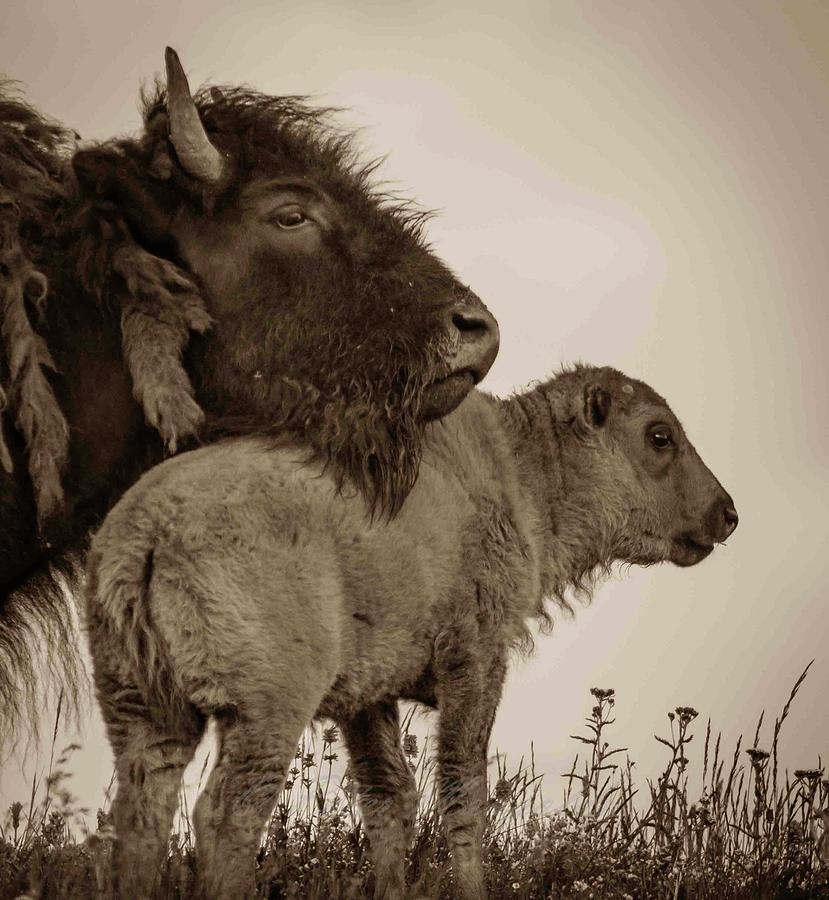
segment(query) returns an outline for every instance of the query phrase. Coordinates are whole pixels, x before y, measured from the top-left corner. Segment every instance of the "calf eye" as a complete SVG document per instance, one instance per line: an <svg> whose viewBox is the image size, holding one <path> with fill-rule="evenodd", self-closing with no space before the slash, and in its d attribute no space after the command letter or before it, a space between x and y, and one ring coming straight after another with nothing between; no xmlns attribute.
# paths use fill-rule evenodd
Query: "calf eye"
<svg viewBox="0 0 829 900"><path fill-rule="evenodd" d="M283 210L275 214L272 219L279 227L288 230L296 228L304 224L309 221L305 213L297 209L291 209L289 210Z"/></svg>
<svg viewBox="0 0 829 900"><path fill-rule="evenodd" d="M674 442L670 432L665 429L657 429L648 433L648 437L652 445L656 448L662 450L673 446Z"/></svg>

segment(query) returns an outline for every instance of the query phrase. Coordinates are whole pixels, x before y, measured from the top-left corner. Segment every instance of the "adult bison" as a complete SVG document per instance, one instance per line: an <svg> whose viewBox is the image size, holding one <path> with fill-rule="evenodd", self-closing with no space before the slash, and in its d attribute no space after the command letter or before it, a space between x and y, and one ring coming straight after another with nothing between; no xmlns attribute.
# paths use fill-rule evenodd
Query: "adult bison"
<svg viewBox="0 0 829 900"><path fill-rule="evenodd" d="M359 490L370 513L391 518L416 480L424 423L451 412L488 369L498 351L497 325L482 303L428 248L421 235L423 215L372 186L373 165L358 162L351 137L331 126L327 110L310 109L300 98L273 97L238 88L201 90L193 99L176 53L167 49L167 82L145 98L143 134L75 150L72 133L48 121L7 90L0 97L0 641L0 703L9 723L35 689L30 628L41 625L54 659L71 667L75 655L60 573L70 572L90 529L140 473L185 443L233 433L275 433L297 438L327 465L339 488Z"/></svg>
<svg viewBox="0 0 829 900"><path fill-rule="evenodd" d="M400 745L397 698L417 700L439 710L437 781L457 896L470 900L484 897L481 843L488 742L512 646L529 643L528 618L548 620L545 599L564 601L567 588L587 588L614 563L695 565L733 533L738 521L733 501L701 459L665 401L647 385L608 368L579 367L504 402L477 392L428 436L419 479L398 516L389 524L368 523L356 499L338 495L333 482L298 461L296 450L275 450L265 438L242 438L184 454L150 471L119 501L94 539L87 586L88 628L98 694L118 770L118 792L113 804L117 897L151 897L175 811L181 778L211 714L216 717L220 744L217 761L193 816L206 897L253 897L254 859L268 815L276 802L303 726L313 716L331 717L343 728L376 868L376 897L404 897L404 862L416 811L415 782Z"/></svg>

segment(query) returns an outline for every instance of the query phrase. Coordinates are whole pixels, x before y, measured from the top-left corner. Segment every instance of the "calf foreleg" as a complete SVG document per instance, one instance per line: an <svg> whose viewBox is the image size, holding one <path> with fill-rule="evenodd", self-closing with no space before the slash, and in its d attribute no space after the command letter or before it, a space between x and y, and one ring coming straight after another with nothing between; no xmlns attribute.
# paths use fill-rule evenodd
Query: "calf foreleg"
<svg viewBox="0 0 829 900"><path fill-rule="evenodd" d="M269 815L275 806L307 717L286 721L258 717L245 718L232 713L217 716L219 750L216 764L194 809L194 824L203 900L245 900L255 895L255 859Z"/></svg>
<svg viewBox="0 0 829 900"><path fill-rule="evenodd" d="M350 758L351 770L358 786L362 816L369 839L375 867L375 897L384 900L395 900L404 896L405 887L404 870L405 854L411 842L417 803L416 785L409 765L402 750L397 701L389 700L373 705L341 725Z"/></svg>
<svg viewBox="0 0 829 900"><path fill-rule="evenodd" d="M485 648L478 643L477 634L465 634L462 629L456 633L443 635L436 652L437 697L440 716L438 739L438 777L440 806L446 835L452 858L456 895L464 900L481 900L486 897L482 860L482 841L487 799L487 747L505 676L505 653L501 647Z"/></svg>

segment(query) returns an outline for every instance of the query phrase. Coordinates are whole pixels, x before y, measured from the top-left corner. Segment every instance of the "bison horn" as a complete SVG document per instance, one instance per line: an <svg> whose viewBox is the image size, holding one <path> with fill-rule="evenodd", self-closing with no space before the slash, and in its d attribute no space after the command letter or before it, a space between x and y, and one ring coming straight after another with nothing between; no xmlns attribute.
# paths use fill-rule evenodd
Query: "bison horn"
<svg viewBox="0 0 829 900"><path fill-rule="evenodd" d="M165 52L167 79L167 107L171 140L181 164L187 173L200 181L215 184L222 180L226 164L222 154L209 140L192 97L187 79L177 53L168 46Z"/></svg>

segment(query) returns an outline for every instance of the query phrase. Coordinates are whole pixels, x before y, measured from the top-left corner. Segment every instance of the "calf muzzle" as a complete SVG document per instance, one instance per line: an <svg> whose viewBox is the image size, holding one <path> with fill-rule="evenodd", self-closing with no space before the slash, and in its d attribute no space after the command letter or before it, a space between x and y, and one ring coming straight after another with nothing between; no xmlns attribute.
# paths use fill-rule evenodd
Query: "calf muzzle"
<svg viewBox="0 0 829 900"><path fill-rule="evenodd" d="M724 543L737 527L738 517L733 501L729 495L722 491L709 507L698 528L694 528L683 532L673 538L670 559L674 564L685 567L695 565L710 555L717 543Z"/></svg>
<svg viewBox="0 0 829 900"><path fill-rule="evenodd" d="M707 518L707 530L713 543L722 543L733 533L737 526L739 518L732 499L728 494L723 493L713 504Z"/></svg>

